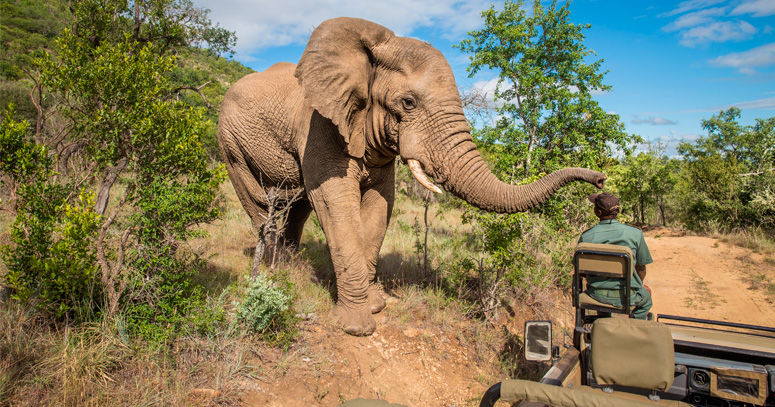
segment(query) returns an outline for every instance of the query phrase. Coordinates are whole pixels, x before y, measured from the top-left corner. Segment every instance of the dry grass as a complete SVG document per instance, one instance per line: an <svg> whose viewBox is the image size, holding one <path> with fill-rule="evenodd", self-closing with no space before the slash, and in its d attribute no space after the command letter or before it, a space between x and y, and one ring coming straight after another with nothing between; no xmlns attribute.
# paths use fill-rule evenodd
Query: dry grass
<svg viewBox="0 0 775 407"><path fill-rule="evenodd" d="M731 232L714 232L710 236L718 239L723 242L749 249L755 253L760 253L769 258L775 258L775 237L767 233L764 229L758 228L750 228L738 230Z"/></svg>
<svg viewBox="0 0 775 407"><path fill-rule="evenodd" d="M255 385L256 380L280 380L287 370L313 369L300 361L300 355L315 355L316 349L305 343L303 334L289 353L273 348L225 323L220 330L206 337L191 335L163 345L143 343L127 337L120 317L77 328L66 328L43 318L31 308L0 300L0 405L27 406L48 406L239 405L241 393ZM426 271L416 247L425 237L423 204L399 196L378 264L378 278L391 298L386 313L387 323L398 326L428 326L455 333L462 345L474 350L476 361L483 366L500 366L503 373L519 373L516 362L519 338L504 328L466 317L470 313L465 304L438 289L438 280L459 257L475 255L466 236L472 227L460 223L460 211L432 205L429 212L429 263ZM208 268L197 278L205 287L213 305L230 309L246 282L256 238L248 217L239 202L230 183L222 184L224 217L219 221L201 227L210 235L189 242L193 250L207 254ZM297 312L327 326L335 326L330 314L335 292L333 270L324 236L313 214L307 223L300 253L287 255L279 269L293 285ZM10 219L0 218L0 236L10 228ZM494 382L498 377L487 375L481 381ZM210 395L194 388L217 391ZM313 368L324 371L329 367L321 365Z"/></svg>
<svg viewBox="0 0 775 407"><path fill-rule="evenodd" d="M267 348L253 338L226 331L212 337L182 338L172 343L157 345L131 341L122 334L120 318L104 320L97 324L57 331L49 321L42 320L31 308L12 303L2 302L0 312L0 324L3 334L0 340L0 405L19 406L104 406L183 405L194 406L217 405L238 405L242 382L269 373L262 370L261 356L266 354ZM209 396L200 389L211 390Z"/></svg>

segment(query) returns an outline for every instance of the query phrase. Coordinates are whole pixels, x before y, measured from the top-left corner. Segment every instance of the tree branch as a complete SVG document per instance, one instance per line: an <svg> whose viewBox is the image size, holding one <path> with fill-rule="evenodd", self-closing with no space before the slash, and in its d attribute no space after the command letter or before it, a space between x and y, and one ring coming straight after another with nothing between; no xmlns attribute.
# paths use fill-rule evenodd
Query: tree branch
<svg viewBox="0 0 775 407"><path fill-rule="evenodd" d="M36 129L34 138L37 143L42 144L40 136L43 130L43 120L42 97L42 83L35 78L30 72L23 67L18 67L34 82L35 86L30 90L29 96L33 105L37 109L37 114ZM37 102L35 99L34 94L36 90L38 91L39 99Z"/></svg>
<svg viewBox="0 0 775 407"><path fill-rule="evenodd" d="M95 205L95 210L98 214L102 215L106 209L109 201L110 191L118 176L126 167L129 159L125 157L118 161L117 165L113 169L109 170L102 182ZM124 200L126 200L126 196L125 194Z"/></svg>
<svg viewBox="0 0 775 407"><path fill-rule="evenodd" d="M178 101L179 97L180 91L185 90L192 90L197 92L201 97L205 103L207 107L212 109L213 107L209 102L201 90L206 86L213 82L209 81L197 87L189 86L182 86L175 89L174 91Z"/></svg>
<svg viewBox="0 0 775 407"><path fill-rule="evenodd" d="M766 170L755 172L742 174L738 174L739 177L744 177L753 176L762 175L768 172L775 172L775 168L771 168Z"/></svg>

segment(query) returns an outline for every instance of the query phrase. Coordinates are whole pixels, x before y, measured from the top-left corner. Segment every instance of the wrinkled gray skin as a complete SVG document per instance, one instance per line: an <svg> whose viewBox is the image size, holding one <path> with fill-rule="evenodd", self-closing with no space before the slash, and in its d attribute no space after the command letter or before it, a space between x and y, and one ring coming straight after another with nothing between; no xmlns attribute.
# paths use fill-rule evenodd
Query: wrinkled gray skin
<svg viewBox="0 0 775 407"><path fill-rule="evenodd" d="M349 335L370 335L377 328L372 314L382 310L386 303L374 286L375 268L394 202L395 158L399 155L414 167L414 176L433 189L422 169L447 191L480 208L498 212L525 211L537 205L570 181L583 180L602 188L605 175L587 169L565 168L525 186L512 186L501 182L491 173L473 144L453 74L443 55L429 44L410 38L398 37L382 26L361 19L339 18L323 22L313 33L298 65L279 63L260 73L252 73L234 84L224 97L220 115L218 137L228 171L238 197L257 228L265 222L267 211L265 188L282 185L291 194L303 188L304 198L292 204L283 242L287 245L298 245L304 224L314 207L327 240L337 279L338 298L334 313Z"/></svg>

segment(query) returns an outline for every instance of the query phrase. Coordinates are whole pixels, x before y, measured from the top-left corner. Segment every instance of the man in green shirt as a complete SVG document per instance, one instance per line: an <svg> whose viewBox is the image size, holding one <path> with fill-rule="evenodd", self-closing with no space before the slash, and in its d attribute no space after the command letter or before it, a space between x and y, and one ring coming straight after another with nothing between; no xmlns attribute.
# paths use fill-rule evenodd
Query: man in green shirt
<svg viewBox="0 0 775 407"><path fill-rule="evenodd" d="M646 265L652 263L653 261L641 230L636 228L621 224L616 220L620 207L618 198L609 193L591 194L588 199L594 204L595 215L600 219L599 223L586 231L581 235L579 242L610 244L625 246L630 248L634 256L635 268L631 281L631 295L632 317L639 319L646 319L652 306L652 301L650 289L642 283L646 275ZM598 277L589 277L586 293L595 300L617 307L622 307L622 299L626 293L621 280Z"/></svg>

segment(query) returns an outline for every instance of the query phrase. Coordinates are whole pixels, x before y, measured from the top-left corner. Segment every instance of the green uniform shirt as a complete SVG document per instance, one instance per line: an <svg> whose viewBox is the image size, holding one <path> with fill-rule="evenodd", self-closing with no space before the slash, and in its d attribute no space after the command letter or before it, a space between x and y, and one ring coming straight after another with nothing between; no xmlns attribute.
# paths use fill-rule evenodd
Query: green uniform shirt
<svg viewBox="0 0 775 407"><path fill-rule="evenodd" d="M650 252L645 242L644 236L641 230L636 228L621 224L615 219L602 220L596 225L584 232L579 239L579 243L585 242L589 243L612 244L625 246L630 248L635 258L635 265L646 265L653 262ZM588 288L615 290L621 288L620 284L620 280L597 277L588 277ZM642 282L636 272L632 275L631 284L632 288L642 288Z"/></svg>

